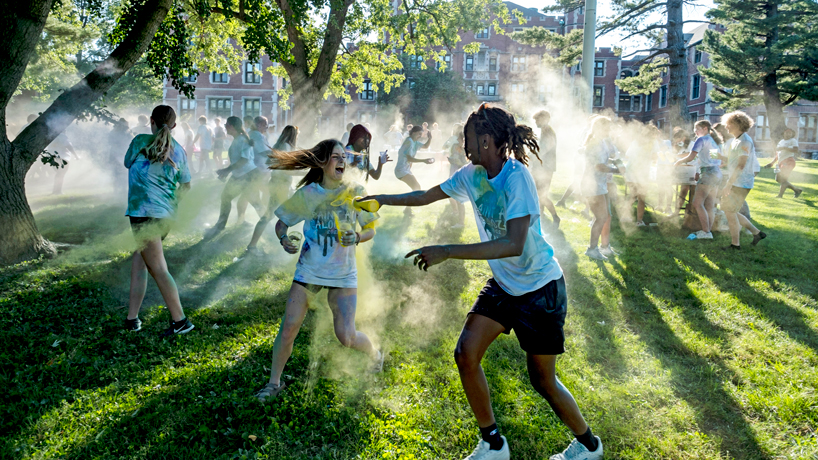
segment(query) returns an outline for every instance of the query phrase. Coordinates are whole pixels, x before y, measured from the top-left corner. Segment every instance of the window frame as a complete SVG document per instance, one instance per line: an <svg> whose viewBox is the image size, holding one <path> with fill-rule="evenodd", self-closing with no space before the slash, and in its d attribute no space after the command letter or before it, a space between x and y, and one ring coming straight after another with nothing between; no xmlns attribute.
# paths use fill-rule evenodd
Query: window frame
<svg viewBox="0 0 818 460"><path fill-rule="evenodd" d="M261 62L252 62L248 60L244 62L243 83L245 84L258 85L262 85L262 75L255 73L256 68L261 72ZM252 81L248 81L248 76L252 76ZM248 66L252 66L250 70L248 72Z"/></svg>
<svg viewBox="0 0 818 460"><path fill-rule="evenodd" d="M799 113L798 128L798 138L799 142L812 143L818 142L818 113ZM810 127L808 121L812 119L812 124ZM810 133L813 135L810 137Z"/></svg>
<svg viewBox="0 0 818 460"><path fill-rule="evenodd" d="M464 70L467 71L474 71L474 54L468 54L468 53L464 55Z"/></svg>
<svg viewBox="0 0 818 460"><path fill-rule="evenodd" d="M184 96L180 94L178 101L178 109L179 119L191 119L196 116L196 112L198 107L197 100L195 97L191 99ZM186 101L188 106L189 107L182 107ZM192 115L189 118L184 116L188 114ZM192 101L192 108L189 106Z"/></svg>
<svg viewBox="0 0 818 460"><path fill-rule="evenodd" d="M757 112L754 126L755 130L754 140L762 141L771 139L771 132L769 124L769 118L766 111L762 112ZM763 121L759 120L763 118Z"/></svg>
<svg viewBox="0 0 818 460"><path fill-rule="evenodd" d="M375 101L375 92L371 80L364 80L361 92L359 94L359 99L363 101Z"/></svg>
<svg viewBox="0 0 818 460"><path fill-rule="evenodd" d="M485 40L490 38L490 35L489 28L487 27L478 32L475 32L475 39Z"/></svg>
<svg viewBox="0 0 818 460"><path fill-rule="evenodd" d="M494 56L489 56L488 70L491 71L497 71L498 69L498 58L495 54ZM492 63L493 60L493 65Z"/></svg>
<svg viewBox="0 0 818 460"><path fill-rule="evenodd" d="M487 86L487 96L497 96L497 87L496 83L489 83Z"/></svg>
<svg viewBox="0 0 818 460"><path fill-rule="evenodd" d="M210 83L213 84L229 84L230 80L230 74L226 73L222 73L214 71L211 71L210 76ZM226 76L226 81L217 81L215 77L218 75L221 76Z"/></svg>
<svg viewBox="0 0 818 460"><path fill-rule="evenodd" d="M603 60L595 60L594 62L593 75L595 77L604 77L605 75L605 61ZM598 74L597 71L601 71ZM600 65L597 64L602 64Z"/></svg>
<svg viewBox="0 0 818 460"><path fill-rule="evenodd" d="M242 97L242 118L249 116L253 116L254 119L257 116L262 116L262 102L261 97ZM258 115L249 114L247 110L247 106L248 102L258 102Z"/></svg>
<svg viewBox="0 0 818 460"><path fill-rule="evenodd" d="M700 74L694 74L691 78L691 100L695 100L701 98L701 78Z"/></svg>
<svg viewBox="0 0 818 460"><path fill-rule="evenodd" d="M605 87L604 85L594 85L592 93L592 107L604 107ZM599 104L597 104L597 98L599 98ZM597 97L597 90L599 90L599 94Z"/></svg>
<svg viewBox="0 0 818 460"><path fill-rule="evenodd" d="M207 115L208 119L219 117L223 119L233 115L233 101L232 97L218 96L209 96L205 98L207 103L206 105ZM217 101L219 100L226 101L229 106L225 108L224 112L229 111L229 113L223 113L216 108L215 111L211 111L211 101Z"/></svg>
<svg viewBox="0 0 818 460"><path fill-rule="evenodd" d="M659 108L663 108L667 106L668 101L668 97L667 93L668 89L667 85L661 85L659 89Z"/></svg>
<svg viewBox="0 0 818 460"><path fill-rule="evenodd" d="M694 46L694 57L693 62L696 63L700 63L702 60L702 51L697 47L699 46Z"/></svg>

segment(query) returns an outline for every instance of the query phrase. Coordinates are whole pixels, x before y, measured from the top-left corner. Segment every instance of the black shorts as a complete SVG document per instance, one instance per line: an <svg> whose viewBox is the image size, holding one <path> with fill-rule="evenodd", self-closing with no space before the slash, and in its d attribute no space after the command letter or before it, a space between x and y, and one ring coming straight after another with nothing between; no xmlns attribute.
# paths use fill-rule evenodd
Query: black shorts
<svg viewBox="0 0 818 460"><path fill-rule="evenodd" d="M294 279L292 283L300 285L306 289L312 294L316 294L326 287L327 290L340 289L342 288L335 287L318 285L310 284L295 280Z"/></svg>
<svg viewBox="0 0 818 460"><path fill-rule="evenodd" d="M131 228L134 235L138 242L152 239L159 236L163 241L169 233L172 223L169 219L146 217L140 217L128 216L130 221Z"/></svg>
<svg viewBox="0 0 818 460"><path fill-rule="evenodd" d="M504 333L509 334L514 329L522 350L534 355L556 355L564 352L564 334L563 330L567 307L567 298L564 277L560 277L537 290L518 296L512 296L502 289L494 278L490 278L479 294L469 314L478 314L498 322L505 327Z"/></svg>

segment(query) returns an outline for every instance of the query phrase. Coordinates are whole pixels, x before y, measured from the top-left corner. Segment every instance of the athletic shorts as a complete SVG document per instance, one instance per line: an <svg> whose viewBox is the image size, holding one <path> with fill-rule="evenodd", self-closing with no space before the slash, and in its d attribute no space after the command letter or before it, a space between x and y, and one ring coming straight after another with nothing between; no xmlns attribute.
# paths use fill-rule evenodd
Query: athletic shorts
<svg viewBox="0 0 818 460"><path fill-rule="evenodd" d="M717 187L721 184L723 176L719 167L713 166L715 167L705 167L701 168L697 185L701 185L713 187Z"/></svg>
<svg viewBox="0 0 818 460"><path fill-rule="evenodd" d="M514 329L522 349L528 353L536 355L556 355L564 352L564 334L563 330L567 307L567 298L564 277L560 277L537 290L518 296L512 296L502 289L494 278L490 278L479 294L469 314L479 314L495 321L504 326L504 333L508 334Z"/></svg>
<svg viewBox="0 0 818 460"><path fill-rule="evenodd" d="M742 207L751 189L747 189L739 187L733 186L732 185L730 194L722 198L720 204L720 208L725 212L737 213Z"/></svg>
<svg viewBox="0 0 818 460"><path fill-rule="evenodd" d="M128 216L130 221L131 228L134 235L138 242L154 239L157 236L164 240L168 234L172 225L172 221L163 218L139 217Z"/></svg>
<svg viewBox="0 0 818 460"><path fill-rule="evenodd" d="M327 290L342 289L344 288L335 287L310 284L295 280L292 282L301 286L308 290L311 294L316 294L326 287Z"/></svg>

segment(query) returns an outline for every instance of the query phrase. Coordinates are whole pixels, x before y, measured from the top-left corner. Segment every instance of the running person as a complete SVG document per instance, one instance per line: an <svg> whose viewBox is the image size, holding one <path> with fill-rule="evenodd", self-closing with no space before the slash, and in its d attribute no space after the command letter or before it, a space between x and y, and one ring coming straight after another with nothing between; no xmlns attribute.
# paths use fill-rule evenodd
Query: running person
<svg viewBox="0 0 818 460"><path fill-rule="evenodd" d="M293 344L305 317L314 294L327 288L327 300L333 315L335 335L343 345L365 353L374 361L372 371L380 372L384 356L363 332L356 330L355 321L357 298L357 272L355 254L357 245L374 237L377 214L355 210L353 206L336 206L337 201L346 196L366 195L363 185L343 183L345 164L345 148L336 140L324 140L311 149L288 152L273 151L272 168L284 170L309 169L307 175L299 182L297 191L274 212L279 219L276 225L276 233L284 249L291 254L298 252L298 247L287 234L289 228L303 221L304 243L298 260L283 319L274 343L270 380L256 395L262 401L276 397L287 385L281 381L281 375L293 349ZM362 227L360 232L354 231L356 222Z"/></svg>
<svg viewBox="0 0 818 460"><path fill-rule="evenodd" d="M540 219L541 208L533 178L526 165L529 159L526 149L537 156L538 147L532 128L516 124L513 115L501 108L483 104L469 117L465 127L465 149L472 163L458 170L448 181L427 191L417 191L400 195L381 195L370 197L385 205L400 206L422 206L450 197L471 202L478 225L481 243L422 247L407 254L423 271L448 259L487 260L493 274L479 295L466 320L455 351L455 359L466 395L481 432L482 439L467 460L509 460L509 449L506 439L499 434L491 404L488 385L480 363L489 345L501 334L515 330L522 349L527 353L528 372L532 384L576 437L565 451L550 458L555 459L601 459L603 451L602 444L587 425L572 395L557 378L555 367L557 356L564 352L564 324L567 306L564 277L553 250L543 235Z"/></svg>
<svg viewBox="0 0 818 460"><path fill-rule="evenodd" d="M413 163L422 163L431 164L435 162L433 158L419 160L415 158L420 148L428 148L432 140L430 135L425 143L420 140L424 129L420 126L415 126L407 125L411 126L409 133L400 148L398 153L398 157L395 169L395 176L400 180L405 183L414 191L420 190L422 188L413 174L412 175L411 168ZM406 215L411 215L411 210L408 206L405 211Z"/></svg>
<svg viewBox="0 0 818 460"><path fill-rule="evenodd" d="M202 174L210 165L210 155L213 145L213 135L211 130L207 124L207 119L204 115L198 118L199 126L197 129L196 134L193 140L193 144L199 143L199 166L197 172L198 174Z"/></svg>
<svg viewBox="0 0 818 460"><path fill-rule="evenodd" d="M215 126L213 130L213 158L217 169L223 167L222 154L225 148L226 133L222 125L220 117L216 117L214 120Z"/></svg>
<svg viewBox="0 0 818 460"><path fill-rule="evenodd" d="M385 163L391 161L388 155L384 154L379 156L377 168L373 167L370 161L370 145L372 138L370 131L363 125L358 124L353 126L349 133L349 138L346 144L346 163L347 165L346 174L352 174L351 179L356 182L360 183L371 177L375 180L379 180Z"/></svg>
<svg viewBox="0 0 818 460"><path fill-rule="evenodd" d="M587 138L584 143L586 163L581 184L582 195L588 200L588 204L594 217L592 223L589 246L584 255L596 260L606 260L616 254L610 246L611 205L608 187L608 175L619 171L615 168L608 165L609 161L614 154L614 149L611 143L607 140L612 123L609 117L600 116L593 119Z"/></svg>
<svg viewBox="0 0 818 460"><path fill-rule="evenodd" d="M787 127L783 133L783 138L776 147L776 155L772 161L764 167L771 168L778 161L778 171L776 174L776 180L780 185L779 193L776 198L782 198L787 189L792 189L794 193L794 197L798 198L804 190L798 188L789 182L789 177L796 165L796 157L799 152L799 148L798 141L795 137L795 131Z"/></svg>
<svg viewBox="0 0 818 460"><path fill-rule="evenodd" d="M220 213L217 223L205 234L205 238L212 238L225 229L232 206L232 200L243 195L253 206L260 216L262 213L257 191L254 185L259 174L254 161L255 156L252 142L242 127L242 122L240 118L232 116L225 121L225 129L227 134L234 138L228 150L228 155L231 163L228 167L215 171L221 181L230 176L221 195ZM242 224L244 216L239 214L237 222Z"/></svg>
<svg viewBox="0 0 818 460"><path fill-rule="evenodd" d="M557 140L556 133L550 125L551 114L547 111L543 110L538 112L534 115L534 119L537 125L541 130L539 138L541 149L544 153L542 157L542 171L538 171L534 176L538 191L545 207L551 215L555 227L559 227L560 220L553 202L549 196L553 176L556 170L556 160Z"/></svg>
<svg viewBox="0 0 818 460"><path fill-rule="evenodd" d="M146 292L148 272L154 278L171 315L170 327L163 332L162 336L187 333L195 327L186 317L182 308L176 284L169 272L163 251L162 241L167 234L175 216L179 200L190 187L191 177L184 148L171 137L171 131L176 125L176 114L170 106L162 105L155 107L150 118L151 135L143 134L137 135L130 144L124 160L129 182L127 215L138 246L137 250L133 253L128 314L125 321L126 330L140 331L142 324L138 316Z"/></svg>
<svg viewBox="0 0 818 460"><path fill-rule="evenodd" d="M464 145L465 141L462 123L455 126L460 128L456 141L451 143L450 147L450 152L448 159L450 166L450 173L449 177L451 177L460 169L470 162L466 158ZM450 197L449 201L456 214L455 221L451 228L456 229L463 228L465 219L465 206L459 201Z"/></svg>
<svg viewBox="0 0 818 460"><path fill-rule="evenodd" d="M712 228L715 218L714 212L716 196L722 181L722 174L716 159L711 157L711 149L719 153L719 145L722 141L718 133L712 127L711 123L705 120L701 120L695 123L694 128L697 138L694 143L689 154L685 157L678 160L674 165L681 165L692 161L698 157L700 172L692 205L696 211L701 227L695 234L697 239L713 239Z"/></svg>

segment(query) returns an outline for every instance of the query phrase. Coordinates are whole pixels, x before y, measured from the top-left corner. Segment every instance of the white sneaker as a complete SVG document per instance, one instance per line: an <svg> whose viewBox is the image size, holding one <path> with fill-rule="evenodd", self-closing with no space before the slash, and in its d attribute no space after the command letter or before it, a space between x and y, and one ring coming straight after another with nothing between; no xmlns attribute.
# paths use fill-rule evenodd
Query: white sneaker
<svg viewBox="0 0 818 460"><path fill-rule="evenodd" d="M701 230L696 232L696 238L699 239L713 239L713 236L711 232L705 232Z"/></svg>
<svg viewBox="0 0 818 460"><path fill-rule="evenodd" d="M612 257L619 255L619 253L614 250L610 245L603 247L599 247L599 252L603 255L609 258Z"/></svg>
<svg viewBox="0 0 818 460"><path fill-rule="evenodd" d="M640 221L636 222L636 227L643 227L647 225L643 222L645 221Z"/></svg>
<svg viewBox="0 0 818 460"><path fill-rule="evenodd" d="M594 460L603 458L603 447L601 441L598 436L594 436L598 442L598 446L595 452L590 451L576 439L572 440L568 447L561 453L551 456L549 460Z"/></svg>
<svg viewBox="0 0 818 460"><path fill-rule="evenodd" d="M597 260L608 260L608 258L600 252L599 247L597 247L593 249L589 248L585 251L585 255L592 259Z"/></svg>
<svg viewBox="0 0 818 460"><path fill-rule="evenodd" d="M500 450L490 450L490 444L481 439L478 443L478 445L471 455L470 455L463 460L510 460L510 453L507 440L504 436L501 436L504 444Z"/></svg>

